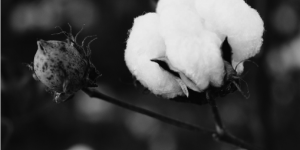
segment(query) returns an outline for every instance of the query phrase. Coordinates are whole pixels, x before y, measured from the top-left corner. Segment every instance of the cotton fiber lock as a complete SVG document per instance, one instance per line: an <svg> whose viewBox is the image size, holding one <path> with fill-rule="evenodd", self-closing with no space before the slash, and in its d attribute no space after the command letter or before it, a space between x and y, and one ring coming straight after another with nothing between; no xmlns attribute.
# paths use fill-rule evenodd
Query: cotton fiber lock
<svg viewBox="0 0 300 150"><path fill-rule="evenodd" d="M242 62L258 53L262 44L262 36L264 29L262 20L256 10L247 5L243 0L177 0L173 1L169 0L160 0L157 6L156 13L148 13L135 19L127 41L127 47L125 51L125 60L128 67L132 74L146 87L155 94L168 98L173 98L180 95L189 96L188 89L198 92L204 92L210 87L218 88L222 89L229 78L227 76L232 74L228 72L229 65L233 69L237 67L234 74L240 74L244 71ZM223 60L221 46L226 37L232 50L232 59L230 63Z"/></svg>

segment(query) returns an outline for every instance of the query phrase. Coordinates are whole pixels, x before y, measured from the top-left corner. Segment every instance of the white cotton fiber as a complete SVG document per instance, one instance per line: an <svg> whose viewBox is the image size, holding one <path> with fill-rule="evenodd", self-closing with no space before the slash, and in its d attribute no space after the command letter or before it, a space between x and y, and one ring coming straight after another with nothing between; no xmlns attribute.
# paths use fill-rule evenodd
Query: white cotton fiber
<svg viewBox="0 0 300 150"><path fill-rule="evenodd" d="M172 66L182 72L193 81L195 82L201 92L211 83L215 86L221 86L224 73L224 66L223 61L221 56L221 52L219 48L221 44L220 38L213 32L211 32L203 28L202 20L197 14L197 13L187 9L175 6L170 7L164 9L160 14L160 32L162 36L165 41L167 50L167 56Z"/></svg>
<svg viewBox="0 0 300 150"><path fill-rule="evenodd" d="M238 62L234 60L232 60L232 66L235 70L237 73L238 74L240 75L243 71L244 69L243 62L241 61Z"/></svg>
<svg viewBox="0 0 300 150"><path fill-rule="evenodd" d="M264 29L262 20L257 11L248 6L243 0L159 0L156 10L157 13L149 13L139 17L134 20L134 24L129 36L125 53L125 60L128 67L132 74L146 87L155 94L163 96L167 98L172 98L178 95L184 95L188 96L187 87L198 92L204 91L210 85L217 87L222 86L225 72L224 67L224 63L220 47L226 36L233 52L231 63L239 75L243 72L243 61L253 56L259 52L262 42L262 36ZM165 60L172 70L179 73L181 78L176 77L172 75L159 66L156 62L152 62L151 59L156 59Z"/></svg>
<svg viewBox="0 0 300 150"><path fill-rule="evenodd" d="M197 11L200 16L207 22L211 25L218 31L224 34L228 37L228 41L231 46L233 50L233 59L235 62L239 62L249 58L253 56L258 53L262 44L262 36L264 29L263 22L257 11L253 9L242 0L196 0L195 2Z"/></svg>
<svg viewBox="0 0 300 150"><path fill-rule="evenodd" d="M195 6L195 0L159 0L157 4L156 12L159 13L170 6L179 6L179 8L186 8L190 10L196 11Z"/></svg>
<svg viewBox="0 0 300 150"><path fill-rule="evenodd" d="M134 24L127 41L127 47L125 51L125 59L127 66L133 75L146 87L155 94L161 95L168 98L172 98L178 95L183 95L182 91L178 83L177 83L172 75L162 69L157 63L150 61L152 59L161 57L165 56L165 46L164 41L158 32L159 20L159 16L155 13L149 13L135 19Z"/></svg>

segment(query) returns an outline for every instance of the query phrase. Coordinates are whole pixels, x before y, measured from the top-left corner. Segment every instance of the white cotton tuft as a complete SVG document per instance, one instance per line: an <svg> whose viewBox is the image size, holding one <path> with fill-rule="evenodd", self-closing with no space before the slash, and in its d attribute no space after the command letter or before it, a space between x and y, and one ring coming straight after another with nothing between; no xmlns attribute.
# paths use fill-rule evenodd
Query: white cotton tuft
<svg viewBox="0 0 300 150"><path fill-rule="evenodd" d="M239 61L241 62L238 62L234 60L232 60L232 65L234 69L237 73L239 76L243 71L244 69L243 62Z"/></svg>
<svg viewBox="0 0 300 150"><path fill-rule="evenodd" d="M221 86L223 80L224 72L224 66L222 58L220 49L221 41L217 34L213 32L207 30L203 28L202 21L196 12L184 8L173 6L164 9L160 14L160 32L165 42L167 50L166 54L172 66L181 72L182 72L194 82L195 82L198 87L200 91L206 89L210 82L215 86Z"/></svg>
<svg viewBox="0 0 300 150"><path fill-rule="evenodd" d="M133 75L146 87L155 94L161 95L168 98L172 98L178 95L183 95L181 88L172 75L162 69L157 63L151 61L149 60L165 56L165 46L164 41L158 32L159 20L159 16L155 13L149 13L135 19L134 24L127 41L127 47L125 51L125 59L127 66Z"/></svg>
<svg viewBox="0 0 300 150"><path fill-rule="evenodd" d="M244 0L196 0L195 4L198 14L204 19L206 23L211 25L216 31L221 33L228 37L228 41L232 48L233 54L232 58L235 62L239 62L249 58L253 56L258 53L262 44L262 37L264 29L263 22L257 11L246 4Z"/></svg>
<svg viewBox="0 0 300 150"><path fill-rule="evenodd" d="M174 6L179 6L181 8L187 8L187 9L196 11L195 8L195 0L159 0L157 4L156 12L159 13L165 9L166 8Z"/></svg>

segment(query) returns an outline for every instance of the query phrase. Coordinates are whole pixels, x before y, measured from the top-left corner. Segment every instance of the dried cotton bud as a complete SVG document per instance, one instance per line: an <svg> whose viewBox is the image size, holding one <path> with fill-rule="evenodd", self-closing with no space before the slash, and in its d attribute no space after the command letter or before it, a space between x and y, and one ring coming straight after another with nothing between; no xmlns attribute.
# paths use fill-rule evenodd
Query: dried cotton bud
<svg viewBox="0 0 300 150"><path fill-rule="evenodd" d="M89 48L91 42L96 39L95 36L88 36L91 37L95 37L88 44L87 46L83 45L87 37L84 40L80 46L76 41L76 39L81 30L80 30L74 38L70 30L70 34L65 32L66 31L62 31L58 34L63 34L67 36L67 41L57 41L53 40L47 41L41 40L37 41L38 49L35 55L33 63L30 67L33 71L34 78L38 80L46 86L54 95L54 99L56 103L62 102L66 100L75 93L82 88L87 87L93 87L97 86L95 82L99 74L99 73L91 62L90 59L91 53L90 46ZM70 28L71 31L71 25Z"/></svg>

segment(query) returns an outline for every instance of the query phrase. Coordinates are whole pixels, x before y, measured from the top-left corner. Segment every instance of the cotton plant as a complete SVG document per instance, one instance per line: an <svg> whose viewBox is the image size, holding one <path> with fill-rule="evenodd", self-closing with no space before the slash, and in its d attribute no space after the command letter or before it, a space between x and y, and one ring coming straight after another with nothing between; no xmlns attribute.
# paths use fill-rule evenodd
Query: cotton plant
<svg viewBox="0 0 300 150"><path fill-rule="evenodd" d="M262 20L256 10L253 9L242 0L159 0L155 13L147 13L136 18L130 31L125 52L125 61L128 68L138 81L155 94L167 98L171 99L182 96L186 97L190 100L194 93L204 93L213 111L216 124L216 131L207 130L203 128L173 119L137 106L132 105L109 96L96 89L97 85L97 78L101 75L91 61L91 53L90 44L97 38L94 36L87 36L79 45L77 38L82 29L73 37L71 25L69 33L63 30L58 34L66 35L66 41L48 40L50 41L41 40L37 41L37 45L38 49L35 55L33 63L27 66L33 71L33 77L46 86L48 90L53 94L55 102L59 103L71 99L76 92L81 90L90 96L109 102L121 107L144 114L175 126L189 130L210 133L218 140L233 144L242 148L250 148L247 144L228 133L224 128L214 100L215 96L224 96L237 90L241 91L238 83L243 70L243 62L258 53L262 44L262 36L264 29ZM227 42L232 50L231 59L225 58L222 48ZM93 38L86 44L85 42L88 38Z"/></svg>
<svg viewBox="0 0 300 150"><path fill-rule="evenodd" d="M240 88L236 81L243 72L243 62L248 59L254 56L259 52L263 41L262 37L264 29L263 22L257 11L249 6L242 0L160 0L157 5L156 13L147 13L135 19L127 41L127 46L125 52L125 59L127 66L133 75L146 87L155 94L168 98L173 98L179 96L184 96L189 97L189 91L201 93L209 91L214 91L215 95L225 95ZM225 60L223 57L222 45L225 41L226 38L232 50L231 60Z"/></svg>

